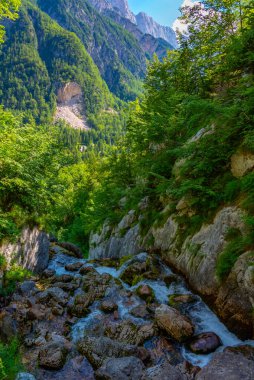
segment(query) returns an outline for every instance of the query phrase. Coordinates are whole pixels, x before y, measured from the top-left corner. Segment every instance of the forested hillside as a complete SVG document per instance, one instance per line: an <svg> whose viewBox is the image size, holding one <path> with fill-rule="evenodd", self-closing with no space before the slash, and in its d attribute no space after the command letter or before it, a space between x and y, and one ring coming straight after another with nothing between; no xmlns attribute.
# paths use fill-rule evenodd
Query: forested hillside
<svg viewBox="0 0 254 380"><path fill-rule="evenodd" d="M13 24L8 23L6 41L1 47L0 57L1 71L0 94L0 103L11 109L21 110L31 114L38 122L50 121L54 113L56 104L55 96L57 89L67 82L76 82L83 88L86 115L93 114L114 105L114 100L107 87L101 78L98 70L78 38L72 33L65 30L37 8L31 5L21 7L18 20Z"/></svg>
<svg viewBox="0 0 254 380"><path fill-rule="evenodd" d="M47 13L63 27L68 30L74 32L80 39L98 67L103 78L112 92L123 100L133 100L140 91L141 87L140 79L144 77L146 69L146 59L145 54L139 45L137 40L125 29L108 18L101 15L85 0L78 0L74 3L68 0L56 0L54 3L47 1L38 1L38 5L43 11Z"/></svg>

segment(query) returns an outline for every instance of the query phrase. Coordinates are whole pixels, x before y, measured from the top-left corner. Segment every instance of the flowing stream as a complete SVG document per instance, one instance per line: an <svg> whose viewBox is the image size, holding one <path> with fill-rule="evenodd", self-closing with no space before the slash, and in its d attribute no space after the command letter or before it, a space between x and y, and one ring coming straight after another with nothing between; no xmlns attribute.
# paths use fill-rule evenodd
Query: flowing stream
<svg viewBox="0 0 254 380"><path fill-rule="evenodd" d="M227 328L219 319L216 315L199 296L192 293L188 288L183 278L178 275L174 275L170 268L162 264L162 269L166 274L175 276L176 280L169 285L161 280L143 280L132 287L121 281L125 289L134 290L141 284L147 284L153 289L155 296L157 302L168 304L168 296L177 294L182 295L190 294L194 296L194 302L188 303L184 309L184 314L190 318L195 326L195 334L206 332L214 332L221 338L222 346L218 348L216 352L221 351L228 346L236 346L246 344L254 346L254 341L242 341L233 334ZM69 272L65 269L65 265L78 262L82 262L87 265L92 265L100 275L106 273L117 279L128 266L132 259L124 263L119 269L103 266L98 266L95 264L89 264L88 260L83 260L75 258L62 254L58 254L54 256L49 265L49 269L55 270L57 275L72 273L74 272ZM103 312L99 310L96 301L90 308L90 314L84 318L80 318L77 323L73 325L71 334L73 341L77 341L85 335L91 324L96 324L100 325L103 316ZM132 308L140 304L140 300L138 296L133 296L131 305L126 304L120 294L115 299L118 306L119 317L122 319L131 319L134 323L139 324L145 323L143 319L134 317L129 313ZM182 356L189 362L200 367L205 366L211 359L214 353L206 355L199 355L192 353L183 343L180 348ZM145 257L146 252L138 255L141 259ZM78 273L76 276L80 276Z"/></svg>

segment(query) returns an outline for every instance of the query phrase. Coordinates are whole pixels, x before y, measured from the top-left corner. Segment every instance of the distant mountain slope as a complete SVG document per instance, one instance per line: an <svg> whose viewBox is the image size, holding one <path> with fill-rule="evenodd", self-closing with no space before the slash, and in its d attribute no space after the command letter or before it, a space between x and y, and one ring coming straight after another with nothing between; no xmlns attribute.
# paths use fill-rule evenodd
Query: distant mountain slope
<svg viewBox="0 0 254 380"><path fill-rule="evenodd" d="M19 18L16 22L7 24L7 39L0 49L0 103L11 109L23 110L35 117L38 122L45 121L52 117L56 107L56 94L59 88L68 82L75 82L79 84L83 92L84 105L86 114L93 114L112 105L114 101L105 83L101 78L98 70L91 58L76 35L65 30L44 13L34 6L30 5L21 9Z"/></svg>
<svg viewBox="0 0 254 380"><path fill-rule="evenodd" d="M163 39L168 42L171 48L176 48L177 46L176 34L172 28L168 26L163 26L158 23L150 16L143 12L136 15L130 10L127 0L89 0L90 2L98 11L103 13L110 12L111 16L115 13L115 14L127 20L133 24L144 34L148 34L158 39ZM130 30L128 23L126 29ZM149 37L145 36L146 40ZM120 23L123 24L123 22Z"/></svg>
<svg viewBox="0 0 254 380"><path fill-rule="evenodd" d="M171 27L167 26L163 26L156 22L153 18L149 16L145 13L144 12L140 12L136 17L136 22L138 27L142 32L146 34L150 34L156 38L161 38L165 40L169 43L175 48L177 45L176 35L174 31Z"/></svg>
<svg viewBox="0 0 254 380"><path fill-rule="evenodd" d="M140 91L140 84L139 80L144 77L146 70L146 56L136 38L121 26L108 18L102 15L86 0L56 0L53 2L50 0L38 0L38 6L64 28L75 33L80 39L98 67L103 78L112 92L122 99L127 100L133 100Z"/></svg>

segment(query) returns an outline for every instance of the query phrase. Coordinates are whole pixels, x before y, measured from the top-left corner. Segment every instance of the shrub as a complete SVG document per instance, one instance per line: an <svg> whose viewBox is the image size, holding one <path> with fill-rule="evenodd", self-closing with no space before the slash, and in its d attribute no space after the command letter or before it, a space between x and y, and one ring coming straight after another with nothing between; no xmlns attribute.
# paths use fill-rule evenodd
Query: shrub
<svg viewBox="0 0 254 380"><path fill-rule="evenodd" d="M2 380L6 379L11 380L15 379L16 375L23 367L21 363L20 346L19 339L15 338L8 344L6 344L0 343L0 380Z"/></svg>

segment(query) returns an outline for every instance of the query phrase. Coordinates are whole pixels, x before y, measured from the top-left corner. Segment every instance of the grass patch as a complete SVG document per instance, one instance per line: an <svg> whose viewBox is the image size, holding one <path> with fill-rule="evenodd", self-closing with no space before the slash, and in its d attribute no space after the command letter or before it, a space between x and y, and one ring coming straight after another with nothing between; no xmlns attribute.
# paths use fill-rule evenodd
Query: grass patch
<svg viewBox="0 0 254 380"><path fill-rule="evenodd" d="M18 283L22 282L26 279L30 278L32 274L31 272L15 264L10 267L12 268L7 269L7 265L5 259L1 254L0 256L0 268L3 272L2 285L2 287L0 287L0 295L3 296L7 296L13 293L15 290Z"/></svg>
<svg viewBox="0 0 254 380"><path fill-rule="evenodd" d="M0 343L0 380L14 380L16 377L17 373L24 369L22 363L21 364L20 345L18 338L14 338L10 343L6 344Z"/></svg>

